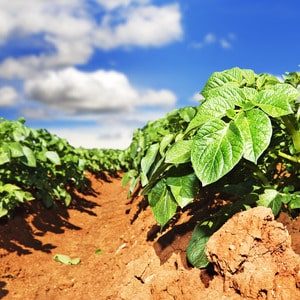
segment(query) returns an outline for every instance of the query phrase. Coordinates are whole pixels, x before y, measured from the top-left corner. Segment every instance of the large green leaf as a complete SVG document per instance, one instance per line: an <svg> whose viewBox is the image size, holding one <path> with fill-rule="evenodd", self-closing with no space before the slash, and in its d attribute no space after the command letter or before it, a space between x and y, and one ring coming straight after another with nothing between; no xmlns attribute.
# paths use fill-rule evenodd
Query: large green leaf
<svg viewBox="0 0 300 300"><path fill-rule="evenodd" d="M192 140L178 140L171 148L170 147L166 153L165 163L166 162L167 163L180 164L185 163L190 161L191 151Z"/></svg>
<svg viewBox="0 0 300 300"><path fill-rule="evenodd" d="M211 183L215 182L229 172L240 160L243 154L243 140L240 131L234 122L226 123L219 119L215 119L208 122L201 127L196 136L192 146L191 158L193 167L197 176L204 186Z"/></svg>
<svg viewBox="0 0 300 300"><path fill-rule="evenodd" d="M200 126L211 119L220 118L226 115L226 112L230 109L234 109L235 105L234 101L231 99L226 99L221 97L217 97L215 98L211 98L205 102L200 106L196 115L192 120L189 125L186 131L187 132Z"/></svg>
<svg viewBox="0 0 300 300"><path fill-rule="evenodd" d="M210 102L211 99L216 98L222 98L223 102L226 98L226 102L231 104L230 106L231 108L234 104L235 105L241 106L244 102L246 99L242 88L239 88L238 86L226 84L213 89L208 91L206 96L207 100L206 102Z"/></svg>
<svg viewBox="0 0 300 300"><path fill-rule="evenodd" d="M162 227L173 217L175 213L177 208L177 204L174 200L171 193L169 191L166 184L166 180L165 179L161 179L152 189L148 195L149 204L153 212L155 219L160 225Z"/></svg>
<svg viewBox="0 0 300 300"><path fill-rule="evenodd" d="M254 109L239 113L237 118L235 121L241 132L243 138L244 148L244 152L243 157L250 161L256 163L258 159L263 152L268 146L270 142L272 134L272 125L270 120L268 116L262 111L258 109Z"/></svg>
<svg viewBox="0 0 300 300"><path fill-rule="evenodd" d="M238 68L232 68L234 69L227 70L220 72L215 72L210 76L205 85L201 93L206 98L210 90L224 85L228 83L233 84L237 86L239 86L242 80L242 71Z"/></svg>
<svg viewBox="0 0 300 300"><path fill-rule="evenodd" d="M198 191L199 191L199 183L198 179L194 173L186 174L181 174L180 172L175 176L171 176L167 178L167 184L170 188L173 195L176 201L181 208L185 207L187 205L193 201L196 196Z"/></svg>
<svg viewBox="0 0 300 300"><path fill-rule="evenodd" d="M260 91L255 99L254 98L254 103L263 110L269 115L273 117L279 117L293 113L293 111L291 107L290 102L297 100L299 96L299 92L289 84L277 84L272 86L268 89Z"/></svg>

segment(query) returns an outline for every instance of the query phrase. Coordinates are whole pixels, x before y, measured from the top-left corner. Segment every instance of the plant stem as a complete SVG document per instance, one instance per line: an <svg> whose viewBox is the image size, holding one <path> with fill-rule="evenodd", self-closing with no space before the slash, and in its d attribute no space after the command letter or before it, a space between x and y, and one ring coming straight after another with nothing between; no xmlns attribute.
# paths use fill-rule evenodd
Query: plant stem
<svg viewBox="0 0 300 300"><path fill-rule="evenodd" d="M254 172L254 173L257 177L263 184L266 187L270 186L270 183L268 179L265 175L258 167L258 166L253 163L248 161L244 161L243 163L245 167L246 167Z"/></svg>
<svg viewBox="0 0 300 300"><path fill-rule="evenodd" d="M296 153L300 153L300 131L294 125L295 123L292 117L293 116L288 115L287 116L283 116L282 118L286 126L288 132L292 137L293 142L296 152Z"/></svg>
<svg viewBox="0 0 300 300"><path fill-rule="evenodd" d="M299 159L297 157L289 155L280 151L278 153L279 157L280 156L291 161L296 163L300 163Z"/></svg>

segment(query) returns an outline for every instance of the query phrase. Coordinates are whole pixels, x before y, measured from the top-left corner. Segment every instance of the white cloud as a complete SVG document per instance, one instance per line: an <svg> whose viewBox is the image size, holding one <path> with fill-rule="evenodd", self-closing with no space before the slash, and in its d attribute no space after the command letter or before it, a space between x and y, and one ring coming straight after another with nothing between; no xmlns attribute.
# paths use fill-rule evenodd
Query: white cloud
<svg viewBox="0 0 300 300"><path fill-rule="evenodd" d="M114 71L107 71L101 70L89 73L82 72L72 68L68 68L60 71L50 71L36 78L30 79L25 82L25 95L29 98L43 103L55 109L60 109L73 114L95 113L109 111L127 111L132 109L137 106L173 106L176 101L176 97L171 91L165 90L152 90L140 91L134 88L130 83L127 77L122 73Z"/></svg>
<svg viewBox="0 0 300 300"><path fill-rule="evenodd" d="M217 44L221 47L221 48L226 49L232 48L232 43L235 39L236 38L235 34L231 33L230 33L225 37L220 37L222 38L216 37L218 36L213 33L209 33L205 35L201 41L194 42L190 45L194 48L198 49L206 47L210 45Z"/></svg>
<svg viewBox="0 0 300 300"><path fill-rule="evenodd" d="M106 50L118 47L138 47L160 46L178 40L182 37L181 16L180 8L177 4L161 6L148 5L146 0L119 0L111 1L97 0L108 10L103 12L102 20L97 19L84 0L59 0L49 1L29 0L27 1L14 1L6 2L0 1L0 45L12 44L17 40L20 45L25 41L32 40L32 44L40 47L40 51L30 53L30 45L26 44L28 54L17 58L13 57L8 57L0 63L0 77L7 78L26 78L43 70L59 68L86 63L97 48Z"/></svg>
<svg viewBox="0 0 300 300"><path fill-rule="evenodd" d="M152 6L142 6L124 11L121 16L108 15L104 18L102 23L95 33L95 41L98 47L107 50L122 46L140 46L144 47L153 46L161 46L176 40L180 40L183 33L180 22L181 16L179 7L176 3L175 5L168 5L160 7ZM118 20L117 25L111 25L117 21Z"/></svg>
<svg viewBox="0 0 300 300"><path fill-rule="evenodd" d="M144 4L149 3L149 0L97 0L98 3L102 5L107 9L111 10L121 6L128 6L131 4L137 3Z"/></svg>
<svg viewBox="0 0 300 300"><path fill-rule="evenodd" d="M15 89L9 86L5 86L1 88L0 89L0 107L2 106L9 107L7 106L12 106L16 104L19 97Z"/></svg>
<svg viewBox="0 0 300 300"><path fill-rule="evenodd" d="M202 101L203 99L204 101L204 97L198 92L196 92L190 99L191 102L198 102L198 103Z"/></svg>
<svg viewBox="0 0 300 300"><path fill-rule="evenodd" d="M130 144L132 139L132 134L133 130L130 128L115 126L109 127L102 127L98 125L87 127L63 128L63 129L55 127L49 129L50 132L62 138L65 138L71 145L75 147L94 148L101 148L123 149L127 148Z"/></svg>

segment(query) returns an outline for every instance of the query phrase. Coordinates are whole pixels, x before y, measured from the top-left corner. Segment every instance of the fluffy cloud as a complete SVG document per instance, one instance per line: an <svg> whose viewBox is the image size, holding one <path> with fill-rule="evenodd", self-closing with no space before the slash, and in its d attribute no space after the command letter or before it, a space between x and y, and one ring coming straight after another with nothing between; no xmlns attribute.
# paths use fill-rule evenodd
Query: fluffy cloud
<svg viewBox="0 0 300 300"><path fill-rule="evenodd" d="M127 77L122 73L114 71L108 71L100 70L95 72L87 73L79 71L74 68L68 68L60 71L50 71L39 77L27 80L25 83L25 95L30 99L42 102L55 109L60 109L73 114L95 113L109 111L127 111L137 106L173 106L176 101L176 97L171 91L165 90L150 90L140 91L134 88L130 83Z"/></svg>
<svg viewBox="0 0 300 300"><path fill-rule="evenodd" d="M59 68L86 63L97 48L106 50L118 47L139 46L145 47L152 46L160 46L180 39L182 35L181 18L179 5L154 6L147 3L151 1L139 0L97 0L105 9L101 15L101 20L97 20L93 10L84 0L60 0L49 1L29 0L23 1L0 2L0 46L8 42L12 44L16 41L20 44L26 40L31 42L25 52L30 54L19 57L8 57L0 63L0 77L7 78L26 78L43 70ZM30 53L31 46L38 47Z"/></svg>
<svg viewBox="0 0 300 300"><path fill-rule="evenodd" d="M0 107L3 106L12 106L16 103L18 99L18 95L15 89L9 86L5 86L1 88L0 89Z"/></svg>
<svg viewBox="0 0 300 300"><path fill-rule="evenodd" d="M116 16L112 15L107 15L103 20L101 25L95 33L95 40L98 47L107 50L122 46L140 46L144 47L149 46L160 46L181 38L183 33L180 22L181 16L179 7L176 3L175 5L167 5L162 7L150 6L143 6L132 9L125 10L116 25L111 25L116 22Z"/></svg>

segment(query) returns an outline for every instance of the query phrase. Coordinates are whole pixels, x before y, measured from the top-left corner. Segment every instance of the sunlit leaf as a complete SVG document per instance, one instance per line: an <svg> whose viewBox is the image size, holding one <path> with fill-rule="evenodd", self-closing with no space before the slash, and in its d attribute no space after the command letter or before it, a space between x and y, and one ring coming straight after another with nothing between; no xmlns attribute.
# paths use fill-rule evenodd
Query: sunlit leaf
<svg viewBox="0 0 300 300"><path fill-rule="evenodd" d="M219 119L215 119L208 122L200 128L192 146L191 158L193 167L197 176L204 186L211 183L215 182L229 172L240 160L243 154L243 141L241 133L234 122L226 123Z"/></svg>
<svg viewBox="0 0 300 300"><path fill-rule="evenodd" d="M236 124L240 130L243 139L244 147L244 158L255 163L257 162L257 160L268 146L270 142L272 134L272 125L270 120L268 116L262 111L258 109L254 109L240 113L235 121Z"/></svg>

